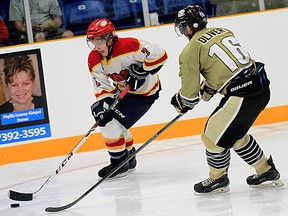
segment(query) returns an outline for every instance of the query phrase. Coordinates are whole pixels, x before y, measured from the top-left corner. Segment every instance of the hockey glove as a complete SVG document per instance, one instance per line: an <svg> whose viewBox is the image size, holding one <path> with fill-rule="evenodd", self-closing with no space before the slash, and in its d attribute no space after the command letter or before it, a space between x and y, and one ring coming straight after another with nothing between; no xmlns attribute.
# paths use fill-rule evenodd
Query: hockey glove
<svg viewBox="0 0 288 216"><path fill-rule="evenodd" d="M112 114L110 110L108 112L108 108L111 104L113 99L109 97L108 97L94 103L91 107L91 111L93 116L94 116L96 122L99 122L99 126L104 127L105 127L107 123L111 121L113 118Z"/></svg>
<svg viewBox="0 0 288 216"><path fill-rule="evenodd" d="M149 74L149 72L144 70L143 67L141 67L135 64L133 64L130 69L129 72L129 76L127 80L127 82L130 86L130 89L133 91L137 90L139 88L144 84L146 80L145 79Z"/></svg>
<svg viewBox="0 0 288 216"><path fill-rule="evenodd" d="M217 92L217 87L216 87L207 80L205 78L201 84L200 88L200 92L201 98L205 101L209 101Z"/></svg>
<svg viewBox="0 0 288 216"><path fill-rule="evenodd" d="M186 99L182 97L181 98L180 92L177 92L171 99L171 103L177 111L177 112L181 114L185 114L188 111L193 109L195 105L199 102L199 99L192 101Z"/></svg>

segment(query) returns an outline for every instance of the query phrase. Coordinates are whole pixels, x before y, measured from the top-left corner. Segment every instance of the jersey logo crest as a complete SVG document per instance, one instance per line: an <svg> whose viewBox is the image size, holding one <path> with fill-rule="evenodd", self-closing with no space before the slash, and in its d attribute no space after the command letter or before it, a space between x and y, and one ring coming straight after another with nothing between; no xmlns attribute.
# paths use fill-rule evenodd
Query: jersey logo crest
<svg viewBox="0 0 288 216"><path fill-rule="evenodd" d="M123 69L125 70L121 70L120 73L117 73L109 74L109 76L113 81L120 82L126 80L128 77L129 73L128 69Z"/></svg>

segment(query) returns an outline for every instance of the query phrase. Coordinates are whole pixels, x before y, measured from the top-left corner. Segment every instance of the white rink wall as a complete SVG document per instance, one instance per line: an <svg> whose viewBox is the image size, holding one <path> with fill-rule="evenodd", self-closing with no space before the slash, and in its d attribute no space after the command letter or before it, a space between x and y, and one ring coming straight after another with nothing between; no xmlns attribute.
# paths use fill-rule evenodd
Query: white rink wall
<svg viewBox="0 0 288 216"><path fill-rule="evenodd" d="M90 76L87 65L87 57L90 50L86 44L85 37L77 37L67 40L59 40L42 43L37 43L12 47L1 48L0 53L5 53L40 48L42 59L47 101L52 135L49 139L62 138L78 135L85 134L89 128L93 125L94 120L90 113L90 105L94 102L94 98ZM288 9L272 11L209 19L208 27L216 26L232 29L243 47L247 49L255 60L264 62L271 82L272 97L268 107L280 106L288 104L288 97L286 96L288 79L287 66L287 60L288 41L286 37L288 34L287 22L288 18ZM157 43L167 50L169 59L159 73L162 83L163 88L160 99L156 102L150 110L135 126L141 126L161 123L169 121L176 116L176 112L170 104L170 99L180 87L180 80L178 76L178 56L187 42L185 37L179 38L174 31L174 27L172 24L155 27L145 28L117 32L121 38L128 36L137 37L152 42ZM195 107L194 110L184 116L183 119L188 119L208 116L215 106L221 96L217 95L209 103L209 104L202 102Z"/></svg>

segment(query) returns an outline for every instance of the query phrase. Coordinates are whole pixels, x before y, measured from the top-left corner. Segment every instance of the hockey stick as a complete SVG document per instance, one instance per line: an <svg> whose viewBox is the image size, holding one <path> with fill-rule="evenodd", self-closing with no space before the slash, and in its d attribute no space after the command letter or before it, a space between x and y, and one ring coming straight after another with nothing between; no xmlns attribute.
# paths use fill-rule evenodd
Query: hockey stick
<svg viewBox="0 0 288 216"><path fill-rule="evenodd" d="M130 155L117 166L112 170L103 178L100 180L95 184L88 190L78 198L74 201L66 205L58 207L48 207L44 210L47 212L57 212L68 209L76 204L85 197L97 187L105 180L115 173L117 171L126 163L143 149L149 144L163 132L180 118L183 114L179 114L172 120L168 123L154 135L147 141L143 144L134 152Z"/></svg>
<svg viewBox="0 0 288 216"><path fill-rule="evenodd" d="M77 151L83 144L88 138L91 133L99 126L99 122L95 122L94 124L84 136L73 149L65 158L59 166L48 178L42 185L38 190L32 193L24 193L11 190L8 191L8 197L13 200L20 201L29 201L33 200L36 196L37 193L46 185L50 182L53 177L59 173L62 169L74 155ZM118 92L118 93L115 100L110 106L108 110L113 110L119 102L127 93L130 89L130 88L129 84L122 92Z"/></svg>

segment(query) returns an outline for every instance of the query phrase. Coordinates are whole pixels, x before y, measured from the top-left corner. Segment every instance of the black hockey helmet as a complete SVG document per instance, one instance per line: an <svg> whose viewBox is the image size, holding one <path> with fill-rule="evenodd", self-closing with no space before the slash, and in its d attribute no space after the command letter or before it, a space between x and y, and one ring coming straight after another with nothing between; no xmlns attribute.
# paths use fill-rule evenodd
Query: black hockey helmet
<svg viewBox="0 0 288 216"><path fill-rule="evenodd" d="M178 36L180 36L185 33L185 28L187 25L192 29L194 33L199 30L200 30L206 27L207 23L207 16L205 12L200 6L196 5L188 5L188 6L182 9L177 13L174 27L175 31Z"/></svg>

